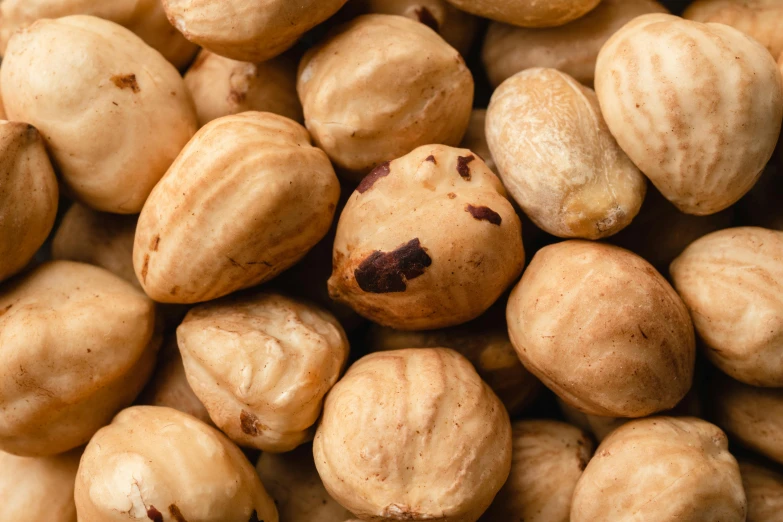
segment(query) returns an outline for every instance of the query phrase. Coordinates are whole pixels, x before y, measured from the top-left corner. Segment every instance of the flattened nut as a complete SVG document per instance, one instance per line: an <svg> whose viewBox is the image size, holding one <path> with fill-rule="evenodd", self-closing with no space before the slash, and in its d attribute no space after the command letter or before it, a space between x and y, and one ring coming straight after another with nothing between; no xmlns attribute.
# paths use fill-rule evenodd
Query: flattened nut
<svg viewBox="0 0 783 522"><path fill-rule="evenodd" d="M747 497L748 509L747 522L778 522L783 512L783 475L769 468L750 461L740 461L739 465L744 489Z"/></svg>
<svg viewBox="0 0 783 522"><path fill-rule="evenodd" d="M585 15L599 4L600 0L549 0L545 1L533 0L447 0L460 9L478 16L523 27L543 28L562 25Z"/></svg>

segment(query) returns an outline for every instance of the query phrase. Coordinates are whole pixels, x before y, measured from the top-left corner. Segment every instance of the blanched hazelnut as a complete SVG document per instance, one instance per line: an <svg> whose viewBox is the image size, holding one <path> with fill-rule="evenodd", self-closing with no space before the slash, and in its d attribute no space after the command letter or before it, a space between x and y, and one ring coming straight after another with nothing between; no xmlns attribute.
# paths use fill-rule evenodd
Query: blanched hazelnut
<svg viewBox="0 0 783 522"><path fill-rule="evenodd" d="M747 497L748 509L747 522L779 522L783 511L783 475L771 469L749 461L740 461L739 465L744 489Z"/></svg>
<svg viewBox="0 0 783 522"><path fill-rule="evenodd" d="M326 489L335 500L364 520L384 521L399 520L430 520L444 522L475 522L486 509L508 476L511 462L511 428L505 408L464 357L449 349L420 348L370 354L355 362L327 396L323 416L315 437L313 449L317 469Z"/></svg>
<svg viewBox="0 0 783 522"><path fill-rule="evenodd" d="M543 28L562 25L585 15L599 4L600 0L549 0L545 1L533 0L447 0L460 9L479 16L523 27Z"/></svg>
<svg viewBox="0 0 783 522"><path fill-rule="evenodd" d="M471 114L469 125L460 145L460 148L468 149L477 154L494 173L499 174L496 165L489 148L486 137L485 128L487 109L474 109Z"/></svg>

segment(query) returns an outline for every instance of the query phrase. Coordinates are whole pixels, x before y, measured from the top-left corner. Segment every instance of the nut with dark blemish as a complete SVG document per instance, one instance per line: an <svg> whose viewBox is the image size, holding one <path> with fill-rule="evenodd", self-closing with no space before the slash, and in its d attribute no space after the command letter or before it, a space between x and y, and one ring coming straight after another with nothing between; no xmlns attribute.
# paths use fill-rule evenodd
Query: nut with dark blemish
<svg viewBox="0 0 783 522"><path fill-rule="evenodd" d="M437 165L437 163L436 158L432 155L431 155L426 158L426 161L430 162L436 165Z"/></svg>
<svg viewBox="0 0 783 522"><path fill-rule="evenodd" d="M248 522L264 522L263 520L259 520L258 516L257 511L254 510L249 519Z"/></svg>
<svg viewBox="0 0 783 522"><path fill-rule="evenodd" d="M142 282L146 283L146 279L149 267L149 263L150 257L148 253L146 256L145 254L143 266L141 272Z"/></svg>
<svg viewBox="0 0 783 522"><path fill-rule="evenodd" d="M390 171L390 162L388 161L377 166L366 176L364 178L356 189L359 193L363 193L370 189L378 179L389 175Z"/></svg>
<svg viewBox="0 0 783 522"><path fill-rule="evenodd" d="M151 242L150 249L153 251L157 251L160 241L160 235L155 235Z"/></svg>
<svg viewBox="0 0 783 522"><path fill-rule="evenodd" d="M416 9L415 13L420 22L424 24L432 29L437 32L439 32L439 23L430 10L426 7L423 6Z"/></svg>
<svg viewBox="0 0 783 522"><path fill-rule="evenodd" d="M169 512L174 520L177 522L187 522L186 518L184 517L176 504L171 504L168 508Z"/></svg>
<svg viewBox="0 0 783 522"><path fill-rule="evenodd" d="M110 78L114 85L121 89L130 89L134 93L140 92L140 88L137 81L135 74L130 74L126 75L115 75Z"/></svg>
<svg viewBox="0 0 783 522"><path fill-rule="evenodd" d="M242 431L246 434L252 436L257 436L264 430L268 428L263 425L255 415L243 409L240 414L240 423Z"/></svg>
<svg viewBox="0 0 783 522"><path fill-rule="evenodd" d="M470 213L476 220L483 220L500 227L502 220L501 216L499 214L488 207L484 206L474 206L470 204L466 204L465 211Z"/></svg>
<svg viewBox="0 0 783 522"><path fill-rule="evenodd" d="M469 165L471 162L475 160L475 155L471 155L466 157L458 157L457 162L457 171L462 178L468 181L472 180L471 179L471 171Z"/></svg>
<svg viewBox="0 0 783 522"><path fill-rule="evenodd" d="M147 510L147 517L154 522L163 522L163 517L162 513L157 510L154 506L150 506Z"/></svg>
<svg viewBox="0 0 783 522"><path fill-rule="evenodd" d="M432 260L420 243L420 239L416 238L390 252L375 251L366 258L354 272L357 283L363 291L373 293L381 293L404 292L407 288L406 281L416 278L424 274L426 268L432 264Z"/></svg>

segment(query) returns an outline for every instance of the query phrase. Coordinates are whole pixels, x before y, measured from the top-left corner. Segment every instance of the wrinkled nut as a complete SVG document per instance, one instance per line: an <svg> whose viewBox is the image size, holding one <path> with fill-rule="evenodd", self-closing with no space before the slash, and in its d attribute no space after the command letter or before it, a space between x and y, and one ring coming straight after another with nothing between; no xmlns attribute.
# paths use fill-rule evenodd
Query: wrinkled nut
<svg viewBox="0 0 783 522"><path fill-rule="evenodd" d="M535 67L545 67L559 70L586 85L593 85L596 60L601 47L610 36L635 17L654 12L667 13L667 9L655 0L602 0L597 7L586 15L562 26L544 29L532 29L495 22L490 24L483 46L482 57L491 84L496 87L508 78L521 71Z"/></svg>
<svg viewBox="0 0 783 522"><path fill-rule="evenodd" d="M217 430L184 413L165 407L135 406L119 413L110 424L98 431L87 446L80 464L75 487L75 502L80 522L120 522L129 520L223 522L279 522L273 499L268 495L253 468L239 449Z"/></svg>
<svg viewBox="0 0 783 522"><path fill-rule="evenodd" d="M177 337L188 381L218 427L237 443L267 451L288 451L312 438L313 426L321 412L323 398L338 379L348 357L349 349L347 338L341 326L332 315L316 306L274 294L259 294L251 297L228 299L199 306L191 310L177 330Z"/></svg>
<svg viewBox="0 0 783 522"><path fill-rule="evenodd" d="M695 341L693 327L685 305L668 282L643 259L623 249L604 244L573 240L545 247L536 254L509 298L507 316L510 337L523 364L564 401L585 413L613 417L641 417L673 407L683 398L691 386L695 359Z"/></svg>
<svg viewBox="0 0 783 522"><path fill-rule="evenodd" d="M68 261L54 261L43 265L27 275L0 288L0 397L0 450L25 456L45 456L60 453L83 444L121 408L130 403L141 390L152 371L160 340L154 333L154 304L136 288L107 271L97 267Z"/></svg>
<svg viewBox="0 0 783 522"><path fill-rule="evenodd" d="M739 465L744 489L747 496L748 511L747 522L779 522L783 513L783 475L763 466L747 461L741 461Z"/></svg>
<svg viewBox="0 0 783 522"><path fill-rule="evenodd" d="M300 122L303 120L301 104L296 94L296 63L289 57L283 56L259 63L239 62L202 50L184 77L185 83L193 97L200 127L217 118L247 111L258 111L275 113Z"/></svg>
<svg viewBox="0 0 783 522"><path fill-rule="evenodd" d="M724 433L714 425L695 418L654 417L631 422L617 429L599 446L577 484L572 503L571 522L639 522L646 521L669 522L681 521L704 522L741 522L746 520L747 505L737 462L728 451L728 441Z"/></svg>
<svg viewBox="0 0 783 522"><path fill-rule="evenodd" d="M238 290L265 282L295 263L328 232L339 196L339 183L326 155L311 145L307 131L293 120L268 113L249 112L217 119L204 126L185 148L147 200L138 222L133 255L134 270L148 295L159 302L192 303L214 299Z"/></svg>
<svg viewBox="0 0 783 522"><path fill-rule="evenodd" d="M474 109L471 114L469 125L460 145L461 148L469 149L479 156L494 173L498 174L497 168L487 143L485 130L486 114L486 109Z"/></svg>
<svg viewBox="0 0 783 522"><path fill-rule="evenodd" d="M549 0L545 1L535 0L447 0L460 9L478 16L523 27L542 28L562 25L585 15L597 6L601 0Z"/></svg>
<svg viewBox="0 0 783 522"><path fill-rule="evenodd" d="M0 121L0 282L17 273L25 267L45 241L54 223L58 206L58 184L41 136L35 128L25 123Z"/></svg>
<svg viewBox="0 0 783 522"><path fill-rule="evenodd" d="M779 135L783 113L783 84L774 59L762 45L733 28L720 24L703 24L664 14L651 14L637 17L612 36L600 51L596 65L595 88L605 120L622 149L663 194L683 212L699 215L712 214L732 205L752 187L772 154Z"/></svg>
<svg viewBox="0 0 783 522"><path fill-rule="evenodd" d="M524 261L520 222L499 180L474 153L468 150L438 145L422 146L402 158L381 165L365 178L350 198L340 217L334 247L333 273L328 283L331 298L347 303L360 314L382 325L405 330L432 329L461 324L481 315L520 274Z"/></svg>
<svg viewBox="0 0 783 522"><path fill-rule="evenodd" d="M783 387L783 248L783 232L754 227L739 227L714 232L694 242L672 263L670 272L675 287L690 311L696 331L703 342L707 358L725 373L738 380L756 386Z"/></svg>
<svg viewBox="0 0 783 522"><path fill-rule="evenodd" d="M297 89L303 105L306 125L316 142L347 177L358 181L373 167L406 154L417 147L433 143L457 145L463 137L469 121L473 98L473 79L460 54L428 27L403 17L388 15L365 15L357 18L344 26L324 42L309 51L300 64Z"/></svg>
<svg viewBox="0 0 783 522"><path fill-rule="evenodd" d="M513 446L511 472L508 479L483 517L481 521L569 522L572 495L577 482L593 453L593 443L583 431L565 423L545 420L526 420L512 424L512 436Z"/></svg>
<svg viewBox="0 0 783 522"><path fill-rule="evenodd" d="M28 122L39 129L68 188L81 201L98 210L126 214L138 212L152 189L196 129L196 115L182 78L173 66L129 30L111 22L90 16L71 16L54 20L40 20L11 38L2 66L2 94L9 119Z"/></svg>
<svg viewBox="0 0 783 522"><path fill-rule="evenodd" d="M511 462L511 427L505 408L464 357L449 349L417 348L369 354L355 363L327 396L323 416L315 437L313 451L318 472L331 496L354 514L368 521L423 520L442 522L475 522L486 509L508 476Z"/></svg>
<svg viewBox="0 0 783 522"><path fill-rule="evenodd" d="M486 133L489 146L505 186L526 214L539 228L558 237L598 239L612 235L628 225L641 207L646 191L646 179L620 148L604 123L595 93L564 73L551 69L534 68L521 72L507 80L494 92L487 112Z"/></svg>

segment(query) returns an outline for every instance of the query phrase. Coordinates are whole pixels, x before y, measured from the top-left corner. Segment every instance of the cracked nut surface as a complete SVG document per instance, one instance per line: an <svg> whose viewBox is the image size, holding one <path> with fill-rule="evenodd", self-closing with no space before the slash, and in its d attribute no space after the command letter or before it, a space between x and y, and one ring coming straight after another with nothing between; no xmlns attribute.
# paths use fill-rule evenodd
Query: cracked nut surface
<svg viewBox="0 0 783 522"><path fill-rule="evenodd" d="M599 4L600 0L548 0L544 1L536 0L447 0L460 9L482 17L523 27L542 28L562 25L585 15Z"/></svg>

